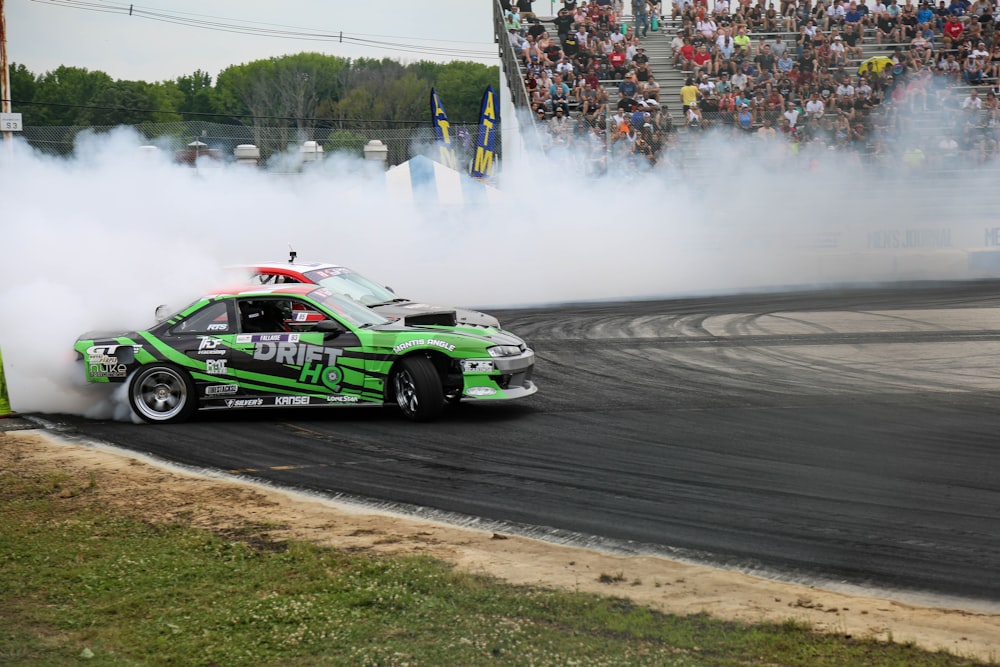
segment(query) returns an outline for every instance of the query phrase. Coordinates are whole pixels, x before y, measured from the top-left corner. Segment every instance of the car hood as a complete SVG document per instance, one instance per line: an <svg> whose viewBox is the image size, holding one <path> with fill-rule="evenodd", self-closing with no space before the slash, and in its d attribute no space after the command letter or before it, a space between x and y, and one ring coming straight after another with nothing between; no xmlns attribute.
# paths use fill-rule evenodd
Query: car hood
<svg viewBox="0 0 1000 667"><path fill-rule="evenodd" d="M445 335L452 335L479 341L489 345L497 345L526 346L526 341L509 332L490 327L480 327L468 326L463 329L461 324L454 328L441 328L432 324L424 325L409 324L402 318L391 322L373 327L374 330L389 333L394 333L424 331L426 335L440 336Z"/></svg>
<svg viewBox="0 0 1000 667"><path fill-rule="evenodd" d="M496 317L474 310L434 305L410 301L396 301L389 303L369 307L385 317L406 319L408 324L417 325L437 324L448 326L471 326L500 328L500 324ZM453 322L444 321L448 314L453 315Z"/></svg>
<svg viewBox="0 0 1000 667"><path fill-rule="evenodd" d="M132 339L136 336L136 332L132 331L112 330L107 330L103 331L88 331L77 337L77 341L106 340L114 340L120 338L127 338Z"/></svg>

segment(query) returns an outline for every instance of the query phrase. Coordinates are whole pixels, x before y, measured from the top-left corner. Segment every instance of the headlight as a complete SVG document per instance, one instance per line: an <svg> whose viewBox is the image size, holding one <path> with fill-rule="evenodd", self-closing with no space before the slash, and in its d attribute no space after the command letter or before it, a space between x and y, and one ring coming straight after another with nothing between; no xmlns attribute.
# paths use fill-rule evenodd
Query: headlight
<svg viewBox="0 0 1000 667"><path fill-rule="evenodd" d="M460 366L463 372L476 372L487 373L495 371L494 363L490 360L471 359L464 359L460 361Z"/></svg>
<svg viewBox="0 0 1000 667"><path fill-rule="evenodd" d="M487 350L491 357L501 357L516 356L522 353L520 347L511 345L500 345L491 347Z"/></svg>

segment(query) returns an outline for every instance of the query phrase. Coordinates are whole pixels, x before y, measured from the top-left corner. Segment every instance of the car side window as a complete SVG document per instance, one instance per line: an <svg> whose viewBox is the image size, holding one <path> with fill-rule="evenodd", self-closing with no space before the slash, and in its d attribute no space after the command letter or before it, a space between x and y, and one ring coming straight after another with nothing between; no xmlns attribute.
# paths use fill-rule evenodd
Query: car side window
<svg viewBox="0 0 1000 667"><path fill-rule="evenodd" d="M251 277L251 282L255 284L269 285L276 284L298 284L303 282L292 276L274 273L267 273L262 271L255 274Z"/></svg>
<svg viewBox="0 0 1000 667"><path fill-rule="evenodd" d="M273 274L269 274L260 272L254 274L251 278L250 282L253 284L263 284L261 285L273 284L275 276Z"/></svg>
<svg viewBox="0 0 1000 667"><path fill-rule="evenodd" d="M171 329L171 333L178 334L220 334L231 333L234 329L226 301L216 301L190 315Z"/></svg>
<svg viewBox="0 0 1000 667"><path fill-rule="evenodd" d="M238 308L240 315L240 330L245 333L257 333L289 331L288 322L291 315L291 306L287 300L262 298L260 299L241 299L238 304Z"/></svg>
<svg viewBox="0 0 1000 667"><path fill-rule="evenodd" d="M290 316L287 322L291 331L301 332L310 331L314 328L317 323L329 319L326 315L312 307L312 305L296 300L292 300L290 310Z"/></svg>

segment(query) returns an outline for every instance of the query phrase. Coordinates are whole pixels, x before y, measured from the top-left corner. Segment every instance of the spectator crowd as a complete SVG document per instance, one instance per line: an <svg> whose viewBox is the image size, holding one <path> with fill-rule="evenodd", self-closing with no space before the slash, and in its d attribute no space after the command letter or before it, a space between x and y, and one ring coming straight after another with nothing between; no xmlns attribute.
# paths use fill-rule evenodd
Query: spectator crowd
<svg viewBox="0 0 1000 667"><path fill-rule="evenodd" d="M505 5L509 37L521 56L533 114L544 124L548 149L585 144L593 172L605 171L609 156L656 165L676 140L674 122L641 43L665 21L677 28L671 43L673 66L684 73L685 82L679 93L682 117L675 120L697 135L721 131L772 141L785 140L792 155L814 142L833 149L876 155L904 155L911 166L929 148L939 155L977 154L982 161L995 158L1000 137L1000 41L995 40L994 26L1000 18L1000 7L987 0L925 0L833 0L715 0L711 8L702 0L673 0L665 17L658 1L630 0L630 15L617 0L565 1L553 22L553 35L533 14L523 17L532 0L519 0ZM941 111L946 122L938 128L934 146L919 146L912 133L913 112ZM876 43L891 55L864 60L864 43Z"/></svg>

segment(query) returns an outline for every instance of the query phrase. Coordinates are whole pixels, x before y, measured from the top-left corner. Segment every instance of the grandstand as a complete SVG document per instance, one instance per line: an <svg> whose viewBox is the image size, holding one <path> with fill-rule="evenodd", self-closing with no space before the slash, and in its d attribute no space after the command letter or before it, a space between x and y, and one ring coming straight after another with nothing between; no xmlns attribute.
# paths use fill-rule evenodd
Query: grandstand
<svg viewBox="0 0 1000 667"><path fill-rule="evenodd" d="M848 148L874 163L884 163L894 156L912 167L918 159L925 168L943 171L954 170L957 161L973 164L995 163L998 139L997 78L1000 61L987 59L988 68L982 81L970 83L963 77L938 73L937 59L947 52L939 29L935 31L935 47L925 73L917 69L910 57L913 47L911 40L902 41L902 29L891 40L878 38L875 21L863 27L858 51L848 54L844 61L819 68L817 90L839 83L846 74L853 86L859 83L859 67L871 59L892 60L881 74L870 76L875 89L873 109L842 114L851 120L838 119L841 114L830 113L817 122L803 120L795 142L823 141L833 148ZM662 144L667 152L678 150L688 163L706 127L726 130L740 125L731 112L706 110L699 98L700 122L689 126L681 102L681 90L692 71L674 64L675 52L670 43L684 27L681 17L671 17L671 8L667 6L656 31L651 30L639 41L649 60L649 67L660 87L660 114L669 115L670 138ZM495 0L495 30L507 80L516 106L527 110L534 102L524 84L527 73L526 63L512 46L500 1ZM797 61L796 44L801 32L788 30L788 23L779 13L774 30L753 26L750 32L750 58L756 57L763 43L772 42L779 34ZM609 121L618 100L619 78L606 75L599 81L609 100L602 126L613 127ZM744 129L747 134L760 130L767 120L778 129L783 123L779 113L754 114ZM802 98L793 93L784 97L784 107L806 107L808 87L802 88ZM983 102L983 110L963 110L963 102L975 88ZM539 11L540 23L553 38L558 34L554 17ZM634 29L635 20L627 0L619 21ZM958 40L948 46L963 62L968 51ZM988 28L980 37L992 52L992 22L983 21ZM578 117L581 112L578 100L570 103L570 117ZM842 143L837 123L844 123L849 141ZM550 111L543 115L531 113L532 119L547 120L552 116ZM820 73L830 73L834 82L819 80ZM541 138L545 136L545 126L535 120ZM563 2L541 3L559 10ZM820 29L830 43L831 31ZM777 88L777 81L760 88ZM857 136L851 133L854 125L858 125ZM905 135L905 142L896 140Z"/></svg>

